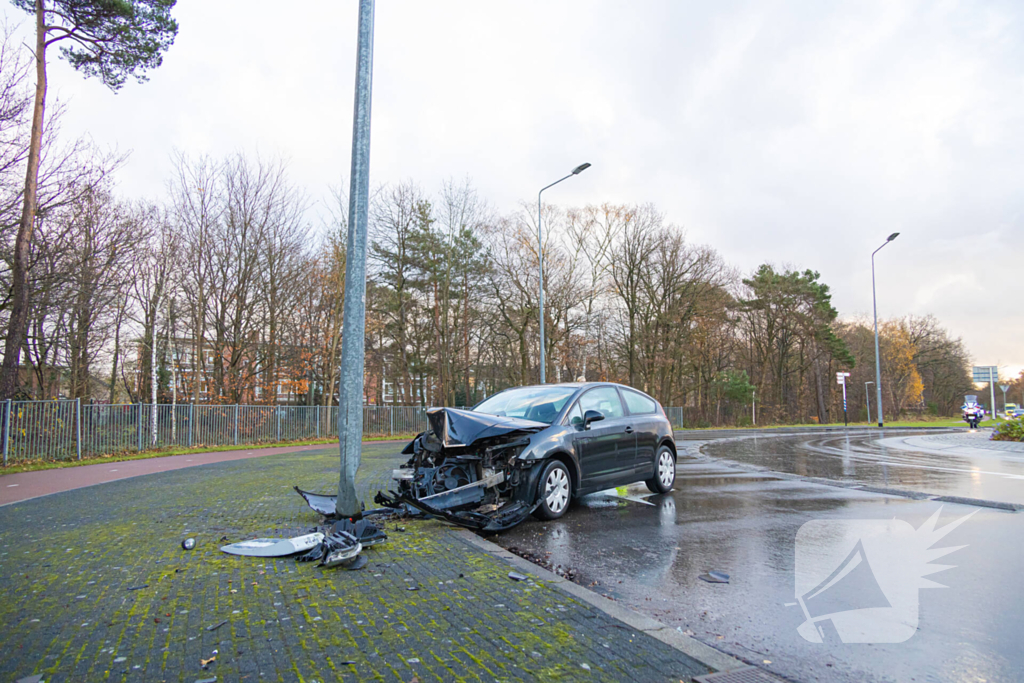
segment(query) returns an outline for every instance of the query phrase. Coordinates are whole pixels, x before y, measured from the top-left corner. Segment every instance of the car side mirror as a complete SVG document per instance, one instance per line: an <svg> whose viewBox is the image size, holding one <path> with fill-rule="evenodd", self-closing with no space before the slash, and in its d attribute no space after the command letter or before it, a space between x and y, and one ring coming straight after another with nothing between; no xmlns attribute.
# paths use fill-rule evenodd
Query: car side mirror
<svg viewBox="0 0 1024 683"><path fill-rule="evenodd" d="M604 420L605 416L599 411L593 409L585 411L584 416L583 425L584 429L588 429L591 423Z"/></svg>

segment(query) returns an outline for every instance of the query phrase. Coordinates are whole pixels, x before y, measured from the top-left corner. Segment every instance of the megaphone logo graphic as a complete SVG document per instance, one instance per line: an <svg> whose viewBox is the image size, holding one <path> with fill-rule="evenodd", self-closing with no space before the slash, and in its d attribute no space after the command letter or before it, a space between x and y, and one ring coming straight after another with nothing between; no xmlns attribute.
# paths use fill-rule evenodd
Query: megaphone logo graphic
<svg viewBox="0 0 1024 683"><path fill-rule="evenodd" d="M796 630L806 641L824 643L826 631L833 632L842 643L895 643L907 641L917 631L919 606L918 591L922 588L945 587L924 577L953 566L930 564L936 559L966 546L931 549L933 545L977 512L973 512L940 528L935 528L941 512L941 506L918 530L903 520L812 520L801 526L796 537L795 591L797 601L806 619Z"/></svg>

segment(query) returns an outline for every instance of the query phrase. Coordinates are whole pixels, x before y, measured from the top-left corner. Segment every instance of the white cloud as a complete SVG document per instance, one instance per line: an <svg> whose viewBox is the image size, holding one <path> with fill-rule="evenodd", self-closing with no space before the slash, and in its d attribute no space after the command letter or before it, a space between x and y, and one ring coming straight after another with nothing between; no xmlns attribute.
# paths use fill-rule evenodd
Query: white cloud
<svg viewBox="0 0 1024 683"><path fill-rule="evenodd" d="M893 230L903 234L877 257L881 314L932 313L968 342L977 362L1024 366L1021 265L1024 261L1024 6L1013 2L879 0L857 3L752 2L684 3L668 0L626 3L597 0L502 3L390 0L377 4L371 173L376 183L411 178L430 189L448 177L470 176L485 197L506 211L583 160L595 167L545 197L553 202L654 201L695 240L710 243L745 271L765 260L820 270L843 314L856 315L871 311L870 253ZM100 144L134 150L121 179L123 193L162 196L172 148L218 155L241 149L285 157L295 180L317 196L349 171L356 4L312 0L293 12L266 0L179 0L180 36L149 84L128 86L117 96L55 61L50 90L71 101L64 130L91 134ZM2 11L20 21L10 4Z"/></svg>

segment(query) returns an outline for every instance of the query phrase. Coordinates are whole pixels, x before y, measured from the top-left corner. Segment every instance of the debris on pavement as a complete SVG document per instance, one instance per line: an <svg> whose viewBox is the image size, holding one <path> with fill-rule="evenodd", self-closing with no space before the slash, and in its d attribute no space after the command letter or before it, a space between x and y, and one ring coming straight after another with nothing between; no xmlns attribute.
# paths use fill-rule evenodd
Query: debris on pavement
<svg viewBox="0 0 1024 683"><path fill-rule="evenodd" d="M384 529L374 524L369 520L363 519L356 521L349 519L343 519L334 523L332 527L332 532L346 532L356 537L363 547L369 547L386 541L388 537Z"/></svg>
<svg viewBox="0 0 1024 683"><path fill-rule="evenodd" d="M325 567L345 566L356 561L362 549L362 545L354 535L346 530L335 531L322 538L321 542L304 554L296 558L298 562L319 562L318 566Z"/></svg>
<svg viewBox="0 0 1024 683"><path fill-rule="evenodd" d="M205 669L209 664L217 660L217 655L215 654L208 659L202 659L202 657L200 661L201 663L201 667Z"/></svg>
<svg viewBox="0 0 1024 683"><path fill-rule="evenodd" d="M258 538L222 546L220 550L228 554L244 556L265 557L281 557L306 551L316 546L324 540L324 533L315 532L289 539L275 538Z"/></svg>
<svg viewBox="0 0 1024 683"><path fill-rule="evenodd" d="M190 537L185 539L181 543L181 547L185 550L191 550L195 547L196 543L195 539Z"/></svg>
<svg viewBox="0 0 1024 683"><path fill-rule="evenodd" d="M211 677L202 679L198 679L193 683L216 683L217 679L216 675L215 677Z"/></svg>
<svg viewBox="0 0 1024 683"><path fill-rule="evenodd" d="M508 578L518 582L524 581L528 580L528 576L512 571L508 573Z"/></svg>
<svg viewBox="0 0 1024 683"><path fill-rule="evenodd" d="M42 675L33 675L18 679L15 683L41 683L42 679Z"/></svg>
<svg viewBox="0 0 1024 683"><path fill-rule="evenodd" d="M207 627L206 631L214 631L218 629L224 625L228 623L229 620L225 619L218 623Z"/></svg>
<svg viewBox="0 0 1024 683"><path fill-rule="evenodd" d="M729 583L730 576L729 575L719 571L708 571L707 573L699 575L698 578L709 583Z"/></svg>
<svg viewBox="0 0 1024 683"><path fill-rule="evenodd" d="M143 589L148 587L150 585L146 584L142 584L142 585L131 586L126 589L129 591L134 591Z"/></svg>
<svg viewBox="0 0 1024 683"><path fill-rule="evenodd" d="M337 495L332 495L318 494L302 490L297 486L293 486L294 490L306 501L310 508L324 516L329 518L336 516L336 511Z"/></svg>
<svg viewBox="0 0 1024 683"><path fill-rule="evenodd" d="M368 564L368 560L365 555L360 554L349 564L344 567L347 569L353 571L362 569Z"/></svg>

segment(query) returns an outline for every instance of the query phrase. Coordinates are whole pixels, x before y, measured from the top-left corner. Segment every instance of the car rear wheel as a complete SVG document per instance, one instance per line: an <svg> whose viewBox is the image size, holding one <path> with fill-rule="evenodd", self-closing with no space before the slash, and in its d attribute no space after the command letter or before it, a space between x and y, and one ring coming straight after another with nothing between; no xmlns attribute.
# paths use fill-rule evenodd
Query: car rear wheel
<svg viewBox="0 0 1024 683"><path fill-rule="evenodd" d="M667 446L662 446L658 451L655 458L655 473L653 477L645 482L650 491L657 493L667 493L672 489L675 479L675 457L671 449Z"/></svg>
<svg viewBox="0 0 1024 683"><path fill-rule="evenodd" d="M544 469L540 478L538 495L540 502L534 513L535 516L543 520L552 520L561 517L568 508L571 497L571 481L569 473L565 465L559 461L553 459Z"/></svg>

